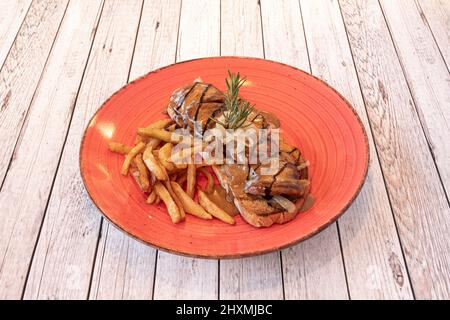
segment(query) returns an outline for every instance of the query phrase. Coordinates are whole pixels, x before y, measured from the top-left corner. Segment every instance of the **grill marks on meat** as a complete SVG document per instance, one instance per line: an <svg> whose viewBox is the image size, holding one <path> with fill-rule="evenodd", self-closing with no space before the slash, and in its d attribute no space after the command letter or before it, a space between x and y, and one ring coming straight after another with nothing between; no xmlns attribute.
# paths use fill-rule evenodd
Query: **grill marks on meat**
<svg viewBox="0 0 450 320"><path fill-rule="evenodd" d="M297 166L305 162L298 151L298 157L288 153L281 151L279 159L279 170L273 175L262 175L260 170L267 169L269 164L260 164L250 169L249 175L245 187L245 192L254 195L266 196L275 195L280 195L288 197L298 197L303 195L305 191L305 186L299 181L303 179L302 177L308 176L307 169L298 170Z"/></svg>
<svg viewBox="0 0 450 320"><path fill-rule="evenodd" d="M224 94L212 85L199 82L194 82L196 83L175 90L171 97L167 111L169 115L179 126L189 128L193 131L196 123L198 124L200 132L204 132L207 128L210 118L214 114L218 114L224 103Z"/></svg>

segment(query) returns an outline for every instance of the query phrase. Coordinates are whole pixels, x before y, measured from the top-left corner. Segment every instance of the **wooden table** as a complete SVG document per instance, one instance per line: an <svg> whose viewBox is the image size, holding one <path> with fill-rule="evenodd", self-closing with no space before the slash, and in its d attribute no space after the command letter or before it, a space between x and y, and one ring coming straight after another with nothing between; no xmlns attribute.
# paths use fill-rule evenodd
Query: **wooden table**
<svg viewBox="0 0 450 320"><path fill-rule="evenodd" d="M0 298L51 299L179 299L328 299L450 299L450 294L450 0L381 1L235 0L127 0L0 0ZM158 67L193 58L218 55L256 56L291 64L327 81L344 95L355 106L369 134L371 157L368 178L358 198L341 219L313 238L286 250L252 258L219 261L186 258L155 250L124 235L103 219L88 197L80 178L78 160L80 140L87 121L105 99L129 81Z"/></svg>

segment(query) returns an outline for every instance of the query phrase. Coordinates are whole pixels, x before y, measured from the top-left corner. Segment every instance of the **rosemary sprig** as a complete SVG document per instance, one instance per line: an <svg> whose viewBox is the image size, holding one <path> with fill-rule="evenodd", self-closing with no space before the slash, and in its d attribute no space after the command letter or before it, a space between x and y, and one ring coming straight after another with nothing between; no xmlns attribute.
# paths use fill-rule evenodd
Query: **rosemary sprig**
<svg viewBox="0 0 450 320"><path fill-rule="evenodd" d="M254 110L254 105L250 105L249 102L243 99L239 98L239 91L242 86L246 81L246 78L241 78L239 72L236 74L232 73L228 69L228 78L226 78L226 84L227 90L225 94L225 111L223 114L225 119L224 123L218 120L211 117L211 120L222 125L224 127L228 129L236 129L241 127L245 127L244 124L248 116Z"/></svg>

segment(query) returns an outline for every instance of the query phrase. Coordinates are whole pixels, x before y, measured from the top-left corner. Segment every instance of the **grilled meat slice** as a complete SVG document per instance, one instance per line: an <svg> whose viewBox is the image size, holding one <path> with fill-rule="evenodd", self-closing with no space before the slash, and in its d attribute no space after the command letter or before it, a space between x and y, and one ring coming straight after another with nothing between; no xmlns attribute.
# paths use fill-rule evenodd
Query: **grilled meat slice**
<svg viewBox="0 0 450 320"><path fill-rule="evenodd" d="M309 187L305 191L305 195L294 200L295 210L289 212L272 201L269 197L265 197L253 195L244 192L244 185L247 173L248 165L228 164L212 167L222 187L233 197L233 202L238 209L242 217L250 224L256 227L268 227L275 223L280 224L286 223L295 217L305 201L306 196L309 192Z"/></svg>
<svg viewBox="0 0 450 320"><path fill-rule="evenodd" d="M303 204L309 192L308 168L298 149L289 145L280 136L280 156L279 170L272 175L261 175L261 170L270 164L258 164L254 165L242 164L226 164L213 166L213 170L222 186L233 199L234 203L245 220L252 225L259 227L263 226L267 227L275 223L281 224L293 219ZM203 133L207 129L214 127L217 123L211 119L219 120L224 111L224 94L212 85L200 82L194 83L175 90L170 100L167 110L168 114L178 125L191 131ZM254 109L247 118L253 127L257 129L268 128L279 128L280 124L278 118L270 113ZM281 197L294 203L294 210L285 210L274 198ZM197 128L193 127L197 122Z"/></svg>
<svg viewBox="0 0 450 320"><path fill-rule="evenodd" d="M255 165L250 168L249 174L245 186L244 192L255 195L268 196L272 195L291 196L302 196L308 183L306 182L307 176L308 178L307 167L298 170L299 165L305 162L298 151L298 157L286 152L281 151L279 158L279 169L274 175L265 175L261 174L261 170L270 164L265 164Z"/></svg>
<svg viewBox="0 0 450 320"><path fill-rule="evenodd" d="M169 115L179 126L188 128L194 131L194 126L196 122L198 126L197 130L202 134L208 127L212 127L216 124L210 120L210 117L216 117L221 114L224 101L224 94L212 85L200 82L194 82L194 83L175 90L171 96L167 110Z"/></svg>

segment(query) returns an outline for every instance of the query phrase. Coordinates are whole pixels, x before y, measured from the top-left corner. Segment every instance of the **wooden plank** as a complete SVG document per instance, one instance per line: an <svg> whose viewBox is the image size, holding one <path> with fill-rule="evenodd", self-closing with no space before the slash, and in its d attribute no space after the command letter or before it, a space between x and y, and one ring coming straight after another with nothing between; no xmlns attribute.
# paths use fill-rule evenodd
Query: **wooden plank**
<svg viewBox="0 0 450 320"><path fill-rule="evenodd" d="M2 152L0 156L0 182L4 179L22 125L50 50L67 5L67 0L60 1L54 0L38 0L33 2L12 46L0 72L0 137L0 148Z"/></svg>
<svg viewBox="0 0 450 320"><path fill-rule="evenodd" d="M152 299L156 256L156 250L129 237L105 221L102 227L102 236L97 255L93 279L90 294L90 299ZM130 80L159 67L172 63L175 59L179 18L181 0L175 0L169 1L160 0L144 2L130 74Z"/></svg>
<svg viewBox="0 0 450 320"><path fill-rule="evenodd" d="M101 239L97 253L97 257L90 294L90 299L150 299L152 296L155 254L155 250L125 235L109 223L103 222L103 229L104 235Z"/></svg>
<svg viewBox="0 0 450 320"><path fill-rule="evenodd" d="M326 298L343 299L347 298L347 289L336 224L333 224L320 235L310 239L303 243L282 252L285 299L310 298ZM265 53L266 58L290 64L304 70L310 71L307 49L303 29L303 24L298 1L286 1L261 1ZM317 270L317 266L321 266L321 272L320 276L314 274Z"/></svg>
<svg viewBox="0 0 450 320"><path fill-rule="evenodd" d="M134 56L130 74L130 81L150 71L172 63L175 61L181 4L181 0L159 0L155 1L146 1L144 4Z"/></svg>
<svg viewBox="0 0 450 320"><path fill-rule="evenodd" d="M31 4L32 0L18 0L14 1L2 1L0 4L0 12L2 12L2 17L0 20L0 66L2 65L7 55L23 21L28 10Z"/></svg>
<svg viewBox="0 0 450 320"><path fill-rule="evenodd" d="M225 56L233 55L244 56L251 56L263 58L264 54L260 8L258 1L248 1L230 0L221 2L221 54Z"/></svg>
<svg viewBox="0 0 450 320"><path fill-rule="evenodd" d="M161 299L194 299L216 299L218 295L218 262L214 260L197 259L182 257L159 251L155 278L154 299ZM182 3L178 41L177 61L186 60L199 57L219 55L220 51L220 2L216 0L203 0L199 1L185 0Z"/></svg>
<svg viewBox="0 0 450 320"><path fill-rule="evenodd" d="M102 1L97 0L84 4L77 2L70 3L53 48L49 56L48 62L38 87L16 149L15 155L0 193L0 218L2 225L0 232L0 289L0 298L21 298L34 247L36 242L54 177L69 125L74 103L88 57L93 37L92 31L96 26Z"/></svg>
<svg viewBox="0 0 450 320"><path fill-rule="evenodd" d="M443 183L448 195L450 194L450 143L442 143L450 138L450 74L435 42L426 22L420 14L417 7L412 1L380 1L386 20L408 83L426 136ZM401 16L398 12L402 12Z"/></svg>
<svg viewBox="0 0 450 320"><path fill-rule="evenodd" d="M450 210L446 197L430 152L406 82L379 4L375 1L340 1L341 7L368 114L396 221L412 284L416 298L450 298L450 243L447 238L450 231Z"/></svg>
<svg viewBox="0 0 450 320"><path fill-rule="evenodd" d="M220 290L219 295L220 299L282 299L283 295L282 278L279 251L266 255L242 259L224 260L220 260ZM244 1L234 0L221 2L221 51L222 55L234 55L264 57L262 35L260 9L259 5L257 1Z"/></svg>
<svg viewBox="0 0 450 320"><path fill-rule="evenodd" d="M177 61L193 59L206 56L219 55L220 51L220 0L214 0L209 1L203 0L197 1L191 0L182 1L182 10L178 42Z"/></svg>
<svg viewBox="0 0 450 320"><path fill-rule="evenodd" d="M32 264L25 293L25 299L78 299L87 297L101 222L101 215L87 195L80 177L78 161L79 155L79 147L84 129L92 115L106 98L126 83L130 65L142 5L142 1L116 1L105 2L86 70L80 90L70 128L44 221Z"/></svg>
<svg viewBox="0 0 450 320"><path fill-rule="evenodd" d="M399 241L382 174L373 141L367 115L358 82L338 2L321 0L312 2L300 0L303 15L306 38L310 55L311 65L313 74L326 81L335 88L351 102L360 116L368 134L371 154L368 177L363 188L354 203L338 222L350 297L354 299L409 299L413 298L411 289Z"/></svg>
<svg viewBox="0 0 450 320"><path fill-rule="evenodd" d="M450 2L446 0L416 0L420 16L429 26L437 43L445 61L446 61L447 69L450 69Z"/></svg>

